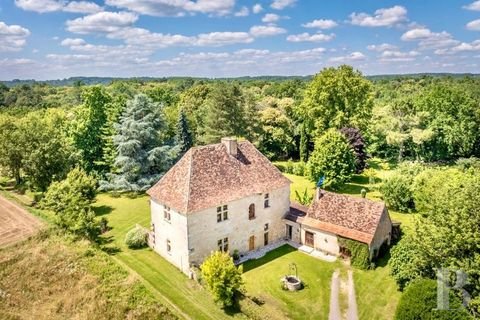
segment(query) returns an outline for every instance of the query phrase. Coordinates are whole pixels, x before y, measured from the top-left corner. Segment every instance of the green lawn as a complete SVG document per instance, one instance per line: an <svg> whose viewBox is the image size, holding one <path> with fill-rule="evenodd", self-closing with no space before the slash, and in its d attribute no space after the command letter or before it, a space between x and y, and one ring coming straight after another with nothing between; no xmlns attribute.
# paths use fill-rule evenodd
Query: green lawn
<svg viewBox="0 0 480 320"><path fill-rule="evenodd" d="M126 232L137 223L147 227L150 225L150 211L148 203L148 197L144 196L132 199L124 197L116 198L106 194L102 194L97 197L95 209L98 214L107 216L112 230L105 235L106 240L111 241L107 246L112 253L114 258L123 265L143 278L145 284L151 289L158 299L185 317L189 317L193 319L223 319L233 317L240 317L240 314L232 315L226 313L214 303L211 296L195 282L189 279L175 267L149 248L138 250L128 249L123 242Z"/></svg>
<svg viewBox="0 0 480 320"><path fill-rule="evenodd" d="M330 285L332 274L336 268L345 268L340 262L331 263L320 260L298 251L288 245L286 245L269 253L262 258L244 263L244 277L248 295L253 296L265 302L265 307L271 306L279 310L290 319L327 319L329 311L330 291ZM280 280L284 275L289 274L289 265L294 262L297 265L298 275L305 284L305 288L299 291L295 292L286 291L281 288Z"/></svg>

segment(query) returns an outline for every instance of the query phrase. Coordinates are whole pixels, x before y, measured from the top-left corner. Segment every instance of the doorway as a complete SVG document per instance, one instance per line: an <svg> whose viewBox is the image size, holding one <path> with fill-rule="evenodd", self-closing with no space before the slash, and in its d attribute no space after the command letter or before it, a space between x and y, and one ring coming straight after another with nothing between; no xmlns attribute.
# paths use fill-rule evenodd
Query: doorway
<svg viewBox="0 0 480 320"><path fill-rule="evenodd" d="M255 235L254 237L253 235L249 237L249 251L251 251L255 249Z"/></svg>
<svg viewBox="0 0 480 320"><path fill-rule="evenodd" d="M305 231L305 245L312 247L314 247L314 233L307 231Z"/></svg>
<svg viewBox="0 0 480 320"><path fill-rule="evenodd" d="M286 227L286 236L288 240L292 240L293 228L292 226L287 224Z"/></svg>

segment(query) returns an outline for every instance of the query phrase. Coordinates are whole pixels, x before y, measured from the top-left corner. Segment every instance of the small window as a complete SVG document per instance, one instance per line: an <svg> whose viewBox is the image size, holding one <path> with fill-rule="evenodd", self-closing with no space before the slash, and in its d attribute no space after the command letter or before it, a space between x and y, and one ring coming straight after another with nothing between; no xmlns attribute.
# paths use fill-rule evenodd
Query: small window
<svg viewBox="0 0 480 320"><path fill-rule="evenodd" d="M266 208L270 207L269 200L269 193L266 193L264 196L264 208Z"/></svg>
<svg viewBox="0 0 480 320"><path fill-rule="evenodd" d="M218 250L221 251L227 252L229 248L228 239L228 237L226 237L226 238L218 240L217 243Z"/></svg>
<svg viewBox="0 0 480 320"><path fill-rule="evenodd" d="M269 227L269 225L267 222L264 226L264 231L268 231Z"/></svg>
<svg viewBox="0 0 480 320"><path fill-rule="evenodd" d="M217 207L217 222L221 222L221 221L229 219L228 218L228 206L226 205L221 206Z"/></svg>
<svg viewBox="0 0 480 320"><path fill-rule="evenodd" d="M164 218L165 220L169 221L171 220L170 207L166 206L164 206Z"/></svg>
<svg viewBox="0 0 480 320"><path fill-rule="evenodd" d="M255 219L255 204L250 204L249 209L249 218L250 220Z"/></svg>
<svg viewBox="0 0 480 320"><path fill-rule="evenodd" d="M168 238L166 242L167 248L167 252L171 252L171 243L169 239Z"/></svg>

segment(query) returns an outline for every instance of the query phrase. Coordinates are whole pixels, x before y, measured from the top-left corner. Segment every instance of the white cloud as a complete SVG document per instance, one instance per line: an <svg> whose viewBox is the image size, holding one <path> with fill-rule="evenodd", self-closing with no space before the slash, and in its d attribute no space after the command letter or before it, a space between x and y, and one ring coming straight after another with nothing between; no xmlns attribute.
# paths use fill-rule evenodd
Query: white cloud
<svg viewBox="0 0 480 320"><path fill-rule="evenodd" d="M241 9L234 14L237 17L244 17L249 15L249 11L248 7L243 6Z"/></svg>
<svg viewBox="0 0 480 320"><path fill-rule="evenodd" d="M62 10L67 12L82 13L94 13L102 11L102 7L93 2L81 1L73 1L68 3L64 6Z"/></svg>
<svg viewBox="0 0 480 320"><path fill-rule="evenodd" d="M74 33L84 34L91 33L110 33L115 32L125 27L131 26L139 18L136 14L129 12L99 12L94 14L89 15L72 20L67 20L67 30Z"/></svg>
<svg viewBox="0 0 480 320"><path fill-rule="evenodd" d="M348 55L344 56L334 57L330 58L329 61L335 63L341 63L357 61L361 61L366 59L366 57L363 53L356 51L357 52L353 52Z"/></svg>
<svg viewBox="0 0 480 320"><path fill-rule="evenodd" d="M255 37L264 37L277 35L281 34L286 33L286 30L282 28L275 26L269 25L271 26L254 26L250 28L250 34Z"/></svg>
<svg viewBox="0 0 480 320"><path fill-rule="evenodd" d="M467 22L466 28L469 30L476 31L480 31L480 19L476 19L478 20L474 20L468 23Z"/></svg>
<svg viewBox="0 0 480 320"><path fill-rule="evenodd" d="M381 43L383 44L375 45L368 45L367 48L369 50L376 51L380 52L388 50L393 50L397 49L397 46L386 43Z"/></svg>
<svg viewBox="0 0 480 320"><path fill-rule="evenodd" d="M416 51L413 50L408 52L403 52L396 50L384 50L380 55L380 61L386 62L405 61L411 61L415 59L420 53Z"/></svg>
<svg viewBox="0 0 480 320"><path fill-rule="evenodd" d="M419 41L419 45L420 49L431 49L440 48L457 45L459 41L454 39L448 32L444 31L438 33L430 31L428 28L423 27L419 27L410 30L406 32L401 36L401 40L406 41Z"/></svg>
<svg viewBox="0 0 480 320"><path fill-rule="evenodd" d="M263 12L263 8L261 4L257 3L258 4L255 4L252 8L253 13L257 14L261 12L262 10Z"/></svg>
<svg viewBox="0 0 480 320"><path fill-rule="evenodd" d="M19 51L25 46L26 42L26 38L30 35L30 31L27 29L18 25L8 25L5 23L0 21L0 52L13 51Z"/></svg>
<svg viewBox="0 0 480 320"><path fill-rule="evenodd" d="M366 13L355 13L355 12L350 15L351 23L354 25L369 27L380 27L385 26L390 27L398 24L407 20L407 10L402 6L396 6L389 8L385 8L379 9L375 11L374 15L370 15Z"/></svg>
<svg viewBox="0 0 480 320"><path fill-rule="evenodd" d="M292 6L296 3L297 0L274 0L271 5L271 8L278 10L281 10L287 7Z"/></svg>
<svg viewBox="0 0 480 320"><path fill-rule="evenodd" d="M86 44L85 40L84 40L80 38L67 38L63 40L62 39L61 45L64 46L80 46Z"/></svg>
<svg viewBox="0 0 480 320"><path fill-rule="evenodd" d="M336 27L338 25L335 21L327 19L317 19L319 20L314 20L310 22L301 25L304 26L302 27L309 28L329 29Z"/></svg>
<svg viewBox="0 0 480 320"><path fill-rule="evenodd" d="M250 43L254 41L253 37L249 34L245 32L211 32L213 33L202 34L198 35L195 45L200 46L220 46L238 43Z"/></svg>
<svg viewBox="0 0 480 320"><path fill-rule="evenodd" d="M455 54L461 52L475 52L480 51L480 40L475 40L474 42L468 43L463 42L458 45L455 46L450 48L437 49L434 53L438 55L446 55Z"/></svg>
<svg viewBox="0 0 480 320"><path fill-rule="evenodd" d="M475 11L480 11L480 0L477 0L470 4L462 7L465 9Z"/></svg>
<svg viewBox="0 0 480 320"><path fill-rule="evenodd" d="M267 13L262 19L262 22L267 23L274 23L280 20L280 16L276 14L271 13Z"/></svg>
<svg viewBox="0 0 480 320"><path fill-rule="evenodd" d="M77 13L93 13L101 11L102 9L100 6L93 2L85 1L75 1L53 0L15 0L15 5L20 8L24 10L37 12L42 13L58 11L61 11Z"/></svg>
<svg viewBox="0 0 480 320"><path fill-rule="evenodd" d="M140 14L156 16L183 16L187 13L201 13L217 15L226 15L232 12L235 5L235 0L199 0L195 1L187 0L112 0L106 0L106 5L127 9L136 12Z"/></svg>
<svg viewBox="0 0 480 320"><path fill-rule="evenodd" d="M335 36L333 33L328 35L320 32L319 33L311 34L305 32L305 33L298 34L294 35L290 35L287 37L287 41L294 42L319 42L328 41L332 40Z"/></svg>

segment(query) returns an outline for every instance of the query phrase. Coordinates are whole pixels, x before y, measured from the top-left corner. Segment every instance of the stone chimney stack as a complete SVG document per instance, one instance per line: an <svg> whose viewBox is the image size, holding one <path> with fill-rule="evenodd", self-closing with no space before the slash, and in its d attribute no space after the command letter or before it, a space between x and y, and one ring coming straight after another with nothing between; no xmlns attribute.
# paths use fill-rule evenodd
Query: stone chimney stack
<svg viewBox="0 0 480 320"><path fill-rule="evenodd" d="M316 188L315 200L320 200L320 199L323 195L322 189L319 187Z"/></svg>
<svg viewBox="0 0 480 320"><path fill-rule="evenodd" d="M237 156L238 146L237 141L235 138L225 137L221 139L221 142L226 146L227 152L230 155L235 157Z"/></svg>

